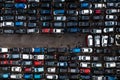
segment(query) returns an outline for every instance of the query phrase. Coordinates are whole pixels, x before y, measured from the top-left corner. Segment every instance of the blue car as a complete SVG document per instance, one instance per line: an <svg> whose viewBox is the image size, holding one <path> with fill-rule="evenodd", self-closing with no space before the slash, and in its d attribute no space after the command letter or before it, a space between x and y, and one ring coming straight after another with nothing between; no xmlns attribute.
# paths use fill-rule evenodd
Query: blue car
<svg viewBox="0 0 120 80"><path fill-rule="evenodd" d="M31 74L24 74L23 77L25 79L32 79L33 77L33 75Z"/></svg>
<svg viewBox="0 0 120 80"><path fill-rule="evenodd" d="M81 48L73 48L69 51L72 53L80 53L81 52Z"/></svg>
<svg viewBox="0 0 120 80"><path fill-rule="evenodd" d="M36 53L44 52L44 48L32 48L34 49L33 52Z"/></svg>
<svg viewBox="0 0 120 80"><path fill-rule="evenodd" d="M54 15L64 14L65 12L65 10L54 10Z"/></svg>
<svg viewBox="0 0 120 80"><path fill-rule="evenodd" d="M107 80L117 80L117 77L113 76L107 76Z"/></svg>
<svg viewBox="0 0 120 80"><path fill-rule="evenodd" d="M89 3L85 2L83 3L81 3L81 8L89 8Z"/></svg>
<svg viewBox="0 0 120 80"><path fill-rule="evenodd" d="M85 75L87 76L83 75L82 75L81 74L80 79L85 80L83 79L88 80L90 80L90 76Z"/></svg>
<svg viewBox="0 0 120 80"><path fill-rule="evenodd" d="M15 26L23 26L25 24L22 22L15 22Z"/></svg>
<svg viewBox="0 0 120 80"><path fill-rule="evenodd" d="M66 62L59 62L58 61L57 66L63 67L67 67L68 65L68 63Z"/></svg>
<svg viewBox="0 0 120 80"><path fill-rule="evenodd" d="M78 28L68 28L67 31L68 32L74 33L79 32L80 32L80 29Z"/></svg>
<svg viewBox="0 0 120 80"><path fill-rule="evenodd" d="M22 3L16 3L15 6L15 8L19 8L24 9L26 8L26 4Z"/></svg>
<svg viewBox="0 0 120 80"><path fill-rule="evenodd" d="M2 78L9 78L10 73L9 75L9 73L6 73L2 75Z"/></svg>
<svg viewBox="0 0 120 80"><path fill-rule="evenodd" d="M40 14L51 14L51 11L49 10L40 10Z"/></svg>
<svg viewBox="0 0 120 80"><path fill-rule="evenodd" d="M34 74L34 79L41 79L42 77L42 75L40 74Z"/></svg>

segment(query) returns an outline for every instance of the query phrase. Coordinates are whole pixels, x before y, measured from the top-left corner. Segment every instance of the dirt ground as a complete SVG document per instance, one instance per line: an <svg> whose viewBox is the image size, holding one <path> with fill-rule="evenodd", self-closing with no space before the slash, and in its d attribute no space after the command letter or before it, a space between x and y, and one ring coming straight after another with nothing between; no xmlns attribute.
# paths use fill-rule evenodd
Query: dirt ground
<svg viewBox="0 0 120 80"><path fill-rule="evenodd" d="M3 34L5 35L0 35L0 47L68 47L68 46L72 47L79 46L84 46L85 44L85 33L84 35L80 34L28 34L22 35L16 34L12 35L14 34Z"/></svg>

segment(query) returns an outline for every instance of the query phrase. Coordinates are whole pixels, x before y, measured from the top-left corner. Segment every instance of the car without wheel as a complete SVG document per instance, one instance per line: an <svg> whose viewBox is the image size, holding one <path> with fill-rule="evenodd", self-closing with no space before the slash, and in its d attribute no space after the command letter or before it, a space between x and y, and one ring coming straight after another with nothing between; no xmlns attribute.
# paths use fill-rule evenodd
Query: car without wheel
<svg viewBox="0 0 120 80"><path fill-rule="evenodd" d="M120 35L118 33L115 37L115 40L116 46L120 46Z"/></svg>
<svg viewBox="0 0 120 80"><path fill-rule="evenodd" d="M99 34L103 32L102 31L101 29L93 29L92 28L91 33L95 34Z"/></svg>
<svg viewBox="0 0 120 80"><path fill-rule="evenodd" d="M80 62L80 67L89 68L90 66L90 62Z"/></svg>
<svg viewBox="0 0 120 80"><path fill-rule="evenodd" d="M82 52L85 53L92 53L93 51L93 49L91 48L81 48Z"/></svg>
<svg viewBox="0 0 120 80"><path fill-rule="evenodd" d="M114 28L112 27L110 28L104 28L103 31L105 33L109 33L114 32Z"/></svg>
<svg viewBox="0 0 120 80"><path fill-rule="evenodd" d="M22 74L10 74L10 78L13 79L21 79L22 78Z"/></svg>
<svg viewBox="0 0 120 80"><path fill-rule="evenodd" d="M88 35L87 38L87 42L86 42L88 47L94 46L93 45L93 36L92 35Z"/></svg>
<svg viewBox="0 0 120 80"><path fill-rule="evenodd" d="M54 74L46 74L46 78L49 79L54 80L58 79L58 75Z"/></svg>
<svg viewBox="0 0 120 80"><path fill-rule="evenodd" d="M6 27L4 26L10 27L14 27L14 22L3 22L3 25L1 26Z"/></svg>
<svg viewBox="0 0 120 80"><path fill-rule="evenodd" d="M105 65L106 68L115 68L116 67L116 63L114 62L106 62Z"/></svg>
<svg viewBox="0 0 120 80"><path fill-rule="evenodd" d="M104 47L108 46L108 36L105 35L104 37L102 34L102 42L101 40L102 44L103 48Z"/></svg>
<svg viewBox="0 0 120 80"><path fill-rule="evenodd" d="M54 67L48 67L47 70L48 73L55 73L56 72L56 68Z"/></svg>
<svg viewBox="0 0 120 80"><path fill-rule="evenodd" d="M100 35L96 35L94 38L95 43L95 47L100 47L100 42L101 38Z"/></svg>
<svg viewBox="0 0 120 80"><path fill-rule="evenodd" d="M86 61L90 61L91 59L91 57L89 56L78 56L79 58L79 60Z"/></svg>
<svg viewBox="0 0 120 80"><path fill-rule="evenodd" d="M22 68L18 66L12 66L11 69L12 72L21 72L22 70Z"/></svg>

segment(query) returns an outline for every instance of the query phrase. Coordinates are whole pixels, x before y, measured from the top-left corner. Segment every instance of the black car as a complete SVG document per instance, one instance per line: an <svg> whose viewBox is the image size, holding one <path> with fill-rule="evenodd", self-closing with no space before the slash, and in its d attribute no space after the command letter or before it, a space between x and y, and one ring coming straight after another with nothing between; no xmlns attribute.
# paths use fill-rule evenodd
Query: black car
<svg viewBox="0 0 120 80"><path fill-rule="evenodd" d="M26 29L16 29L15 32L17 34L25 34L26 33Z"/></svg>
<svg viewBox="0 0 120 80"><path fill-rule="evenodd" d="M78 7L76 3L68 3L68 8L73 9L77 8Z"/></svg>
<svg viewBox="0 0 120 80"><path fill-rule="evenodd" d="M7 15L5 16L3 16L3 20L14 20L14 16L8 15L10 16Z"/></svg>
<svg viewBox="0 0 120 80"><path fill-rule="evenodd" d="M69 76L65 74L66 75L60 74L59 77L60 80L64 80L69 79Z"/></svg>
<svg viewBox="0 0 120 80"><path fill-rule="evenodd" d="M33 9L29 9L28 11L27 9L27 12L30 16L31 15L37 14L37 10Z"/></svg>
<svg viewBox="0 0 120 80"><path fill-rule="evenodd" d="M68 56L59 56L59 61L66 61L70 60L70 57Z"/></svg>
<svg viewBox="0 0 120 80"><path fill-rule="evenodd" d="M5 9L4 11L4 15L5 14L13 15L15 12L14 10L10 9Z"/></svg>
<svg viewBox="0 0 120 80"><path fill-rule="evenodd" d="M39 6L42 8L51 8L51 4L49 3L43 3Z"/></svg>
<svg viewBox="0 0 120 80"><path fill-rule="evenodd" d="M27 10L23 9L17 9L16 12L16 14L26 14L27 12Z"/></svg>
<svg viewBox="0 0 120 80"><path fill-rule="evenodd" d="M57 51L59 53L63 53L67 52L67 48L58 48Z"/></svg>
<svg viewBox="0 0 120 80"><path fill-rule="evenodd" d="M36 3L33 2L29 4L28 7L31 8L38 8L40 6L38 5L40 4Z"/></svg>
<svg viewBox="0 0 120 80"><path fill-rule="evenodd" d="M66 17L66 20L69 21L77 21L78 19L78 17L76 16L70 16Z"/></svg>
<svg viewBox="0 0 120 80"><path fill-rule="evenodd" d="M50 16L41 16L40 19L42 21L48 21L52 20L52 17Z"/></svg>
<svg viewBox="0 0 120 80"><path fill-rule="evenodd" d="M54 8L64 8L65 4L63 3L54 3L53 7L54 5Z"/></svg>
<svg viewBox="0 0 120 80"><path fill-rule="evenodd" d="M79 16L79 20L89 20L90 18L90 16Z"/></svg>

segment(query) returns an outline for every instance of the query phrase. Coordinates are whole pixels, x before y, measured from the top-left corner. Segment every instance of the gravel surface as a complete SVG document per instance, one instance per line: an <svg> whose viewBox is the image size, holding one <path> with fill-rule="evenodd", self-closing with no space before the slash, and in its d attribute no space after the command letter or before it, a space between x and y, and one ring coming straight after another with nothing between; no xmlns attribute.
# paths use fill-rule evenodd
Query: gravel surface
<svg viewBox="0 0 120 80"><path fill-rule="evenodd" d="M21 35L13 34L15 35L11 34L12 35L8 34L3 34L5 35L0 35L0 47L66 47L70 46L71 47L80 46L84 46L85 44L85 33L84 35L82 34L32 34L28 35L30 34Z"/></svg>

